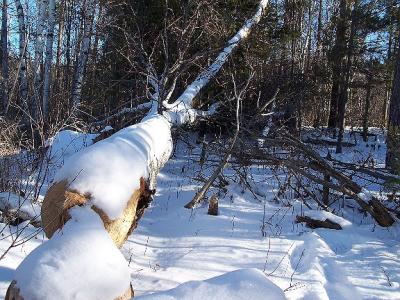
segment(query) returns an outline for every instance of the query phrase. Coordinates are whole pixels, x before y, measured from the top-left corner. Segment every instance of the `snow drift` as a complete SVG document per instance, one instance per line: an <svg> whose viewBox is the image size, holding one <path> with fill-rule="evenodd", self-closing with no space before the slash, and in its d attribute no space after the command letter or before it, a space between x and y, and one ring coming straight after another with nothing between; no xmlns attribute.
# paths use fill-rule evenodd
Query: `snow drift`
<svg viewBox="0 0 400 300"><path fill-rule="evenodd" d="M268 279L259 269L244 269L231 272L203 281L193 281L182 284L175 288L167 291L139 297L136 299L145 300L202 300L206 299L211 300L219 300L223 299L238 300L258 299L279 300L285 300L286 298L282 290Z"/></svg>

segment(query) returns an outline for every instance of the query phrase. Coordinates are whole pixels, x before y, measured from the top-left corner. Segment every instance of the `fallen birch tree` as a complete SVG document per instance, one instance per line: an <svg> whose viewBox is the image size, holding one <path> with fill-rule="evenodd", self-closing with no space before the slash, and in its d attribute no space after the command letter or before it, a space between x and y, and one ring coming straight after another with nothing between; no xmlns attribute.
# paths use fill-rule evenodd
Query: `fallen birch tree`
<svg viewBox="0 0 400 300"><path fill-rule="evenodd" d="M268 0L261 0L254 15L246 21L242 27L231 39L212 64L194 80L174 103L162 103L164 111L159 114L158 96L154 95L151 109L144 119L138 124L123 129L108 138L93 145L71 157L59 171L55 178L55 182L46 194L41 213L43 228L49 240L30 253L17 269L13 280L6 294L6 299L99 299L129 299L134 295L130 284L129 267L119 249L135 227L150 199L158 171L168 160L172 150L171 127L194 122L201 112L193 108L192 102L199 93L219 71L223 65L238 46L240 42L247 38L253 28L260 20L268 4Z"/></svg>

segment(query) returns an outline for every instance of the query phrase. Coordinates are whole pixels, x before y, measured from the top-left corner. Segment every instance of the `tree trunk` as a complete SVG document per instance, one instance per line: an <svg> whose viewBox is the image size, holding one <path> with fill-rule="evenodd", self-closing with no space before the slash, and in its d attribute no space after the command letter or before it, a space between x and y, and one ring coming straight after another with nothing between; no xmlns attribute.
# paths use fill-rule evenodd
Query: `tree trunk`
<svg viewBox="0 0 400 300"><path fill-rule="evenodd" d="M330 110L328 122L328 127L332 129L338 127L338 118L339 102L340 92L342 88L342 84L343 68L346 51L346 35L347 13L347 0L340 0L339 14L336 27L336 36L335 45L332 50L331 56L332 72L332 84L331 95Z"/></svg>
<svg viewBox="0 0 400 300"><path fill-rule="evenodd" d="M319 0L318 16L317 27L316 46L316 60L318 61L320 57L322 48L322 11L323 5L322 0Z"/></svg>
<svg viewBox="0 0 400 300"><path fill-rule="evenodd" d="M337 123L339 130L337 144L336 149L336 153L342 153L342 144L344 132L345 118L345 111L348 100L350 80L351 78L351 71L354 51L356 34L357 29L358 25L358 4L359 0L355 0L353 6L351 17L351 25L348 45L347 50L347 58L345 66L341 77L343 81L340 88L340 92L338 100L338 123Z"/></svg>
<svg viewBox="0 0 400 300"><path fill-rule="evenodd" d="M65 84L69 82L70 71L71 61L71 44L72 24L72 6L70 2L70 0L67 0L67 5L66 3L67 11L66 34L66 54L65 52L66 69L65 73L64 82Z"/></svg>
<svg viewBox="0 0 400 300"><path fill-rule="evenodd" d="M67 16L67 0L62 0L60 4L58 21L59 21L58 25L57 46L56 55L55 74L53 82L52 93L54 95L59 95L64 98L65 96L65 91L68 91L69 89L64 87L68 84L62 80L63 76L68 71L68 65L64 62L62 67L61 65L62 61L63 47L63 41L65 29L65 23ZM60 112L61 108L64 105L58 101L54 101L53 104L52 111L56 112Z"/></svg>
<svg viewBox="0 0 400 300"><path fill-rule="evenodd" d="M395 174L400 174L400 46L397 52L395 72L391 97L390 100L388 129L387 144L386 167L392 170ZM400 44L400 33L399 35L399 46Z"/></svg>
<svg viewBox="0 0 400 300"><path fill-rule="evenodd" d="M49 13L47 34L46 49L46 53L44 73L43 101L42 105L43 115L43 120L48 120L49 112L50 85L51 79L51 69L53 57L53 46L54 34L55 12L55 0L49 0L49 4L48 13Z"/></svg>
<svg viewBox="0 0 400 300"><path fill-rule="evenodd" d="M9 76L8 65L8 12L8 0L3 0L2 15L2 19L1 42L1 73L2 71L1 78L1 90L2 106L2 110L6 115L8 108L8 80Z"/></svg>
<svg viewBox="0 0 400 300"><path fill-rule="evenodd" d="M90 49L90 45L92 34L92 29L93 25L95 8L95 4L94 0L88 0L86 4L87 6L85 11L84 20L84 29L82 42L79 53L75 68L75 73L73 79L73 85L71 94L72 104L72 109L74 110L78 108L81 103L81 98L83 79L87 62Z"/></svg>
<svg viewBox="0 0 400 300"><path fill-rule="evenodd" d="M318 13L317 27L316 42L316 50L313 63L313 80L315 84L316 88L316 94L313 94L313 103L315 103L315 113L314 120L313 124L314 128L319 128L321 124L321 118L322 112L324 107L322 97L320 97L321 93L321 87L319 79L320 75L320 71L322 68L321 52L322 50L322 9L323 5L322 0L319 0Z"/></svg>
<svg viewBox="0 0 400 300"><path fill-rule="evenodd" d="M338 101L340 86L339 82L340 82L340 66L336 66L332 68L333 73L332 76L333 81L331 90L331 94L330 107L328 121L328 128L332 129L336 129L337 127L338 113Z"/></svg>
<svg viewBox="0 0 400 300"><path fill-rule="evenodd" d="M97 64L97 60L98 52L100 37L99 31L103 21L104 16L103 9L103 5L100 1L99 6L99 8L97 20L96 31L91 55L92 71L91 77L92 85L91 83L92 88L96 88L96 84Z"/></svg>
<svg viewBox="0 0 400 300"><path fill-rule="evenodd" d="M31 102L31 112L33 120L39 120L39 110L41 101L41 87L42 83L41 72L41 68L43 61L44 41L46 18L46 14L48 6L48 0L39 1L36 30L35 49L35 54L33 66L34 76L34 96Z"/></svg>
<svg viewBox="0 0 400 300"><path fill-rule="evenodd" d="M312 29L313 25L312 21L313 17L312 14L313 6L313 2L311 1L309 2L308 11L308 26L306 42L305 48L308 49L304 52L306 52L305 67L303 71L303 73L305 73L309 76L311 75L309 74L311 59L312 39Z"/></svg>
<svg viewBox="0 0 400 300"><path fill-rule="evenodd" d="M394 33L394 27L396 23L395 19L393 15L392 10L395 6L395 0L391 1L387 1L386 12L385 11L386 17L390 23L387 34L388 34L388 40L387 55L386 59L389 64L392 58L393 39ZM385 83L386 95L383 105L384 117L383 123L386 127L388 124L388 116L389 112L388 111L390 103L391 94L392 88L392 74L390 74L387 79Z"/></svg>
<svg viewBox="0 0 400 300"><path fill-rule="evenodd" d="M20 0L16 0L15 3L17 11L18 18L19 40L19 71L18 76L19 88L19 92L21 104L23 110L24 122L26 125L30 124L30 112L28 104L28 89L27 74L26 76L27 70L27 35L25 21L25 17L23 7Z"/></svg>
<svg viewBox="0 0 400 300"><path fill-rule="evenodd" d="M57 41L57 45L56 64L56 68L55 66L56 72L56 76L57 83L59 82L60 78L60 70L62 51L62 44L64 31L65 15L64 15L66 3L67 0L63 0L60 6L59 23L59 27Z"/></svg>
<svg viewBox="0 0 400 300"><path fill-rule="evenodd" d="M322 197L323 203L324 205L329 206L329 199L330 191L329 186L325 185L323 185ZM324 179L326 182L330 182L330 176L326 174L324 175Z"/></svg>
<svg viewBox="0 0 400 300"><path fill-rule="evenodd" d="M368 128L369 114L371 99L371 92L372 76L373 75L369 74L367 76L367 82L365 104L364 108L363 121L363 138L364 142L367 142L368 140Z"/></svg>

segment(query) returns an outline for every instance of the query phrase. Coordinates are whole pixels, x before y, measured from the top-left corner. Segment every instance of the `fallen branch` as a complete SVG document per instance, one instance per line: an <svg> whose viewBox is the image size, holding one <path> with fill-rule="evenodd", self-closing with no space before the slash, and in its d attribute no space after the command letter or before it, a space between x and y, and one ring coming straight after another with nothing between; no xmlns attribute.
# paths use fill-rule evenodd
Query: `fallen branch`
<svg viewBox="0 0 400 300"><path fill-rule="evenodd" d="M255 159L267 161L267 163L285 167L305 177L311 181L321 185L327 188L335 190L342 193L355 200L361 208L373 217L378 224L383 227L391 226L395 220L383 204L350 178L333 167L328 160L320 156L316 151L305 145L302 141L283 130L278 130L275 134L275 138L268 138L262 139L264 147L274 147L279 146L290 149L296 153L296 159L291 159L287 154L282 156L270 154L266 151L258 151L258 153L246 153L249 160ZM245 157L244 152L236 153L237 157ZM337 184L331 181L324 180L329 177L336 180ZM323 178L317 175L321 174ZM300 156L304 159L299 159Z"/></svg>
<svg viewBox="0 0 400 300"><path fill-rule="evenodd" d="M371 177L382 180L387 181L391 180L395 181L399 181L400 180L400 176L389 173L387 170L383 169L378 169L361 165L357 165L355 164L338 161L339 160L330 159L329 161L333 163L337 168L341 168L345 170L350 170L358 173L362 173Z"/></svg>
<svg viewBox="0 0 400 300"><path fill-rule="evenodd" d="M34 204L30 203L29 199L21 197L12 193L5 192L0 194L0 204L1 218L1 222L11 225L15 226L21 224L22 222L29 221L33 226L37 228L41 226L39 215L40 211L40 207L38 204Z"/></svg>
<svg viewBox="0 0 400 300"><path fill-rule="evenodd" d="M109 116L102 120L93 122L91 126L102 126L106 124L108 124L112 121L124 115L131 113L135 113L143 110L150 109L152 105L152 101L144 103L138 105L134 107L126 107L119 110L115 113Z"/></svg>
<svg viewBox="0 0 400 300"><path fill-rule="evenodd" d="M224 156L217 168L216 168L211 176L191 201L184 206L186 208L191 209L198 204L202 202L204 198L206 193L213 184L223 170L227 164L231 156L233 146L236 143L237 135L236 133L233 139L232 138L230 149Z"/></svg>
<svg viewBox="0 0 400 300"><path fill-rule="evenodd" d="M310 143L316 145L322 145L335 146L337 145L337 141L322 139L308 138L303 141L306 143ZM356 145L356 144L348 142L342 142L342 146L345 147L355 147Z"/></svg>
<svg viewBox="0 0 400 300"><path fill-rule="evenodd" d="M339 224L332 221L328 219L324 220L325 221L313 219L307 216L298 216L300 215L296 216L296 223L306 223L306 226L313 229L320 228L325 228L338 230L342 230L342 228Z"/></svg>
<svg viewBox="0 0 400 300"><path fill-rule="evenodd" d="M276 98L280 90L280 88L278 87L270 100L269 100L262 106L254 117L255 118L257 118L262 115L266 108L275 101L276 101Z"/></svg>
<svg viewBox="0 0 400 300"><path fill-rule="evenodd" d="M206 193L211 186L214 182L220 175L227 164L231 156L234 146L235 146L240 129L240 122L239 115L240 103L243 95L251 81L253 74L249 76L249 77L243 89L238 93L237 92L235 81L233 78L233 80L235 95L237 101L236 106L236 129L234 137L232 139L229 149L225 154L222 160L209 179L203 186L202 188L195 196L191 201L184 206L185 208L192 209L196 205L200 203L204 198Z"/></svg>

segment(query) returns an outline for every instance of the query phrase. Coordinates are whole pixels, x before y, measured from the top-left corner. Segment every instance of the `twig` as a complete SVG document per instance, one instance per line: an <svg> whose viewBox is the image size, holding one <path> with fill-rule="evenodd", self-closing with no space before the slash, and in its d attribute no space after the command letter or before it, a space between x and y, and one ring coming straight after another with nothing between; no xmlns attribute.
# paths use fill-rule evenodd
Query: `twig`
<svg viewBox="0 0 400 300"><path fill-rule="evenodd" d="M237 140L240 130L240 115L239 117L241 99L243 95L251 81L255 73L252 73L249 77L244 88L237 94L236 84L234 78L233 79L234 88L235 96L237 101L236 110L236 129L235 134L231 142L229 149L225 154L222 160L209 179L191 201L185 205L185 208L191 209L198 204L203 200L206 193L213 183L216 180L227 164L231 156L232 152Z"/></svg>

